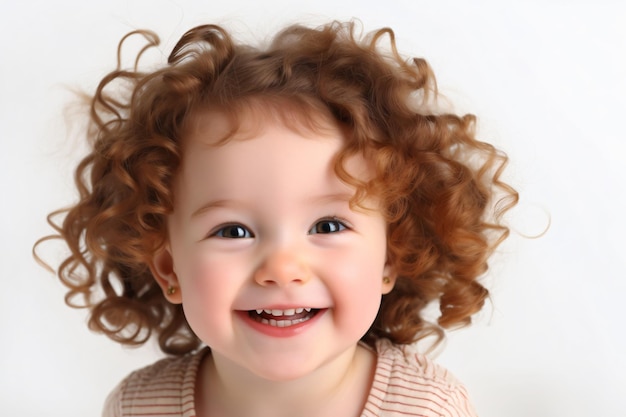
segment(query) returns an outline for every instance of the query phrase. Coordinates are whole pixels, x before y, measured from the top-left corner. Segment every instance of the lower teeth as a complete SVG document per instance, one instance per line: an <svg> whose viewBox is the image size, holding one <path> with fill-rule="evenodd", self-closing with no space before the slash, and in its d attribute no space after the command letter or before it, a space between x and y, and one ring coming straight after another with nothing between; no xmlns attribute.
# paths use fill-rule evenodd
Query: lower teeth
<svg viewBox="0 0 626 417"><path fill-rule="evenodd" d="M261 319L261 323L276 327L288 327L309 320L309 317L305 317L307 318L303 318L292 320L287 320Z"/></svg>

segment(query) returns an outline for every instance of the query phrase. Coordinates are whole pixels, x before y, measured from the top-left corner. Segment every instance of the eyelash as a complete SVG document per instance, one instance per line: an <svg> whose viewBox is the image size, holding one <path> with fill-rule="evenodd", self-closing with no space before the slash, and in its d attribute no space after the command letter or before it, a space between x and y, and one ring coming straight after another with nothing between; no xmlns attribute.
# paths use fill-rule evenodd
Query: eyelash
<svg viewBox="0 0 626 417"><path fill-rule="evenodd" d="M310 235L319 234L327 234L338 233L351 228L341 219L334 217L319 219L308 232ZM213 232L208 237L215 237L225 239L233 239L254 238L255 236L246 226L239 224L229 224L220 226ZM236 231L236 234L225 234L229 231L231 232ZM319 228L323 226L328 226L324 230Z"/></svg>

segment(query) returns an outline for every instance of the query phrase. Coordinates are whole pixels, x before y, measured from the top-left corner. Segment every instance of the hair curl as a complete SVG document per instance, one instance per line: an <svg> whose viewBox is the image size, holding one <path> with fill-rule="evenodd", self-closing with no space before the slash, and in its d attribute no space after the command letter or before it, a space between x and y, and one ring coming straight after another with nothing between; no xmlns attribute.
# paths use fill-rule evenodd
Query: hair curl
<svg viewBox="0 0 626 417"><path fill-rule="evenodd" d="M489 144L476 140L473 115L437 114L433 107L438 93L432 71L423 59L405 60L397 53L393 30L384 28L363 37L357 34L354 23L333 22L318 29L292 25L276 35L272 42L262 48L236 43L223 28L211 24L188 30L175 46L164 67L145 73L136 66L144 50L159 45L158 36L148 31L131 32L119 42L117 69L103 78L90 101L90 126L87 133L93 147L76 169L75 178L80 200L72 207L49 214L48 219L57 234L38 240L64 239L72 254L59 265L58 276L67 287L66 304L90 309L89 327L123 344L141 344L155 334L163 352L180 355L198 348L202 343L189 328L180 305L168 304L148 267L154 253L167 242L166 221L174 206L172 182L181 164L181 140L187 115L204 107L232 109L256 99L286 101L317 113L326 112L346 129L346 142L334 169L343 180L358 187L354 202L371 193L380 199L388 224L388 258L399 275L394 290L383 297L379 314L363 340L370 344L383 337L404 345L434 333L440 341L444 328L468 324L472 315L481 309L489 292L476 280L487 271L487 259L509 231L500 221L502 214L517 202L517 193L499 179L508 158ZM370 182L358 183L342 167L346 157L360 151L371 161L376 175ZM125 38L134 34L142 34L149 44L139 52L134 69L121 68L120 55ZM425 306L438 300L441 312L436 324L422 318ZM390 49L384 50L377 44L386 35ZM53 221L56 214L65 214L61 225Z"/></svg>

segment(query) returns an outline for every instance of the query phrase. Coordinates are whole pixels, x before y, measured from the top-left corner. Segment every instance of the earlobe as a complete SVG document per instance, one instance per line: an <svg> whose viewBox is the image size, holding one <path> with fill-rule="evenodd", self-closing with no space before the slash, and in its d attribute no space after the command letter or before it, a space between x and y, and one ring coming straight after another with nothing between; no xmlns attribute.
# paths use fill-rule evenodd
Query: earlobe
<svg viewBox="0 0 626 417"><path fill-rule="evenodd" d="M390 265L386 265L383 272L382 285L382 295L387 294L393 290L397 277L395 270Z"/></svg>
<svg viewBox="0 0 626 417"><path fill-rule="evenodd" d="M156 252L149 267L154 278L161 289L166 299L171 303L176 304L180 304L182 301L181 291L178 291L179 287L178 279L174 270L173 258L170 249L167 247L163 247Z"/></svg>

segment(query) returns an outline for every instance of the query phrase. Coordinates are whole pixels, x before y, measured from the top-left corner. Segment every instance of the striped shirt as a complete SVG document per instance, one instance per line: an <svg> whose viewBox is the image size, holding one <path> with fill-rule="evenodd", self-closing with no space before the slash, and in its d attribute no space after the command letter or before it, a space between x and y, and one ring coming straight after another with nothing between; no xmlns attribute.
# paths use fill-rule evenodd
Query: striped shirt
<svg viewBox="0 0 626 417"><path fill-rule="evenodd" d="M374 379L366 404L360 417L475 417L476 414L470 402L465 388L449 372L426 357L395 345L383 338L376 343L377 361ZM164 359L152 365L134 372L121 382L108 397L104 408L103 417L195 417L194 390L196 383L196 376L202 357L210 351L206 349L197 353L175 358Z"/></svg>

